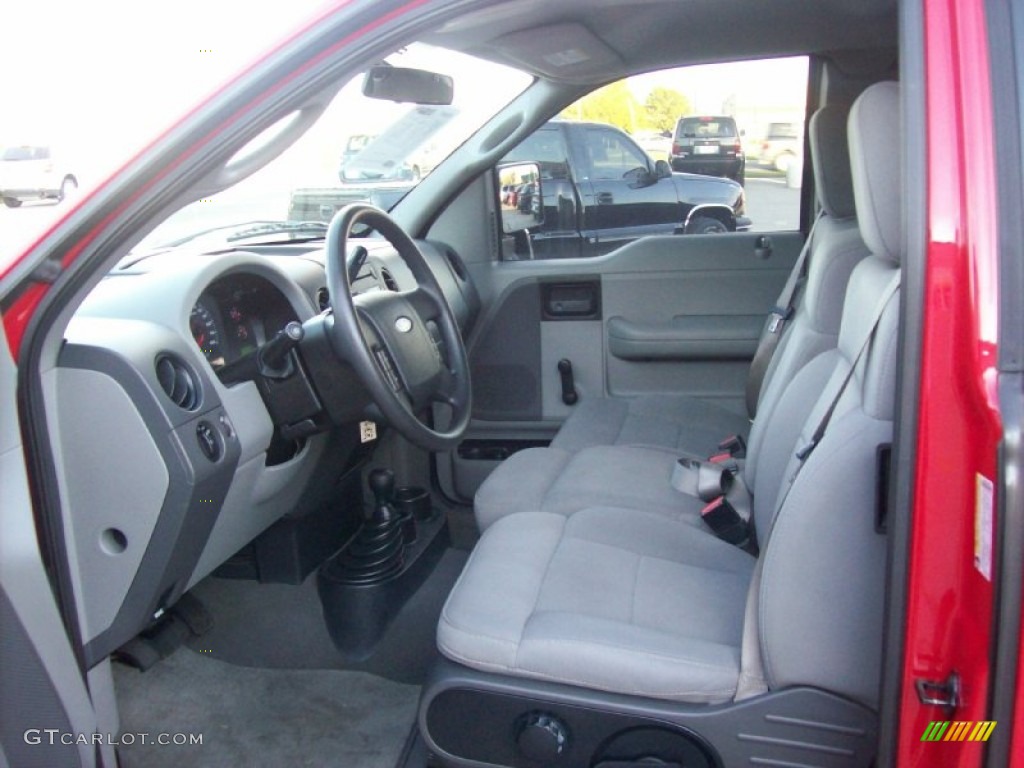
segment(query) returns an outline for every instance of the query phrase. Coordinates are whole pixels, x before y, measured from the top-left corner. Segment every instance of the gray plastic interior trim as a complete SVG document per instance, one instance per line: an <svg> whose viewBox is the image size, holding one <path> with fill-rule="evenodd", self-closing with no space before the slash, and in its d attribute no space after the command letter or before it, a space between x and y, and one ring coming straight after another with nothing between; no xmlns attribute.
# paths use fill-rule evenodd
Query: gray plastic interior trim
<svg viewBox="0 0 1024 768"><path fill-rule="evenodd" d="M52 766L70 766L80 764L75 746L71 744L49 743L47 733L38 733L42 743L34 744L26 738L27 728L44 729L56 729L60 733L72 733L72 727L54 682L48 677L34 645L34 640L26 631L14 610L5 590L0 586L0 626L4 627L0 639L0 661L3 665L4 696L0 697L0 745L19 768L48 768Z"/></svg>
<svg viewBox="0 0 1024 768"><path fill-rule="evenodd" d="M292 461L269 469L262 465L274 428L256 387L249 382L227 388L217 379L190 335L188 320L193 304L207 286L226 275L241 273L262 276L282 292L300 321L314 315L314 291L323 284L322 266L312 259L276 260L248 253L220 254L216 260L198 253L175 253L174 258L152 257L128 271L109 275L92 291L68 326L60 366L103 372L117 381L125 393L105 418L111 420L106 441L117 438L136 413L159 448L167 478L148 485L146 507L151 509L156 486L167 490L157 519L149 519L148 545L124 594L131 565L121 570L113 597L107 590L100 622L96 606L83 598L98 591L91 584L108 584L108 579L97 579L96 564L104 555L90 551L91 560L73 553L80 607L90 618L87 634L89 657L94 661L143 628L158 600L173 599L293 507L321 452L322 441L314 441ZM76 452L61 448L61 436L74 428L82 392L58 386L62 373L44 378L67 524L70 512L68 500L83 493L82 481L67 482L68 461ZM204 399L196 412L186 412L171 404L159 389L153 362L157 354L169 352L186 362L198 378ZM214 467L199 452L194 429L201 418L215 425L224 443L225 455ZM117 510L127 534L133 524L123 492ZM123 491L125 478L108 478L108 484ZM235 477L235 462L248 468ZM155 476L151 467L144 473L151 482Z"/></svg>
<svg viewBox="0 0 1024 768"><path fill-rule="evenodd" d="M266 467L263 454L256 456L237 468L229 490L198 562L188 582L189 589L294 507L314 470L326 444L326 436L316 436L309 440L297 456L285 464Z"/></svg>
<svg viewBox="0 0 1024 768"><path fill-rule="evenodd" d="M750 359L756 351L760 331L764 321L764 314L749 315L711 315L675 316L669 322L655 323L637 323L623 317L613 317L608 319L608 341L610 354L622 360L723 360Z"/></svg>
<svg viewBox="0 0 1024 768"><path fill-rule="evenodd" d="M571 414L573 407L563 402L560 376L557 369L558 360L567 359L572 363L575 389L580 399L601 397L604 393L604 359L601 321L587 321L541 322L541 364L542 416L546 419L564 420Z"/></svg>
<svg viewBox="0 0 1024 768"><path fill-rule="evenodd" d="M96 728L96 718L43 566L37 542L18 423L15 413L16 370L8 351L6 337L0 337L0 393L5 410L13 417L0 419L0 486L3 490L3 502L0 508L0 587L39 660L39 672L51 681L71 728L78 732L92 733ZM78 747L78 759L85 767L93 764L92 748ZM8 685L7 671L13 667L0 663L0 681ZM26 663L19 654L18 664ZM14 759L8 751L7 760Z"/></svg>
<svg viewBox="0 0 1024 768"><path fill-rule="evenodd" d="M228 415L207 390L202 410L186 412L176 406L148 381L140 366L109 349L67 343L61 356L61 368L78 368L105 373L126 390L132 411L136 409L147 425L169 474L169 483L152 533L144 544L143 557L112 623L106 627L95 627L96 633L84 638L87 663L93 665L144 628L160 610L176 601L184 590L186 577L191 573L216 518L210 511L220 508L241 453L237 433L229 434L224 425ZM214 463L203 454L196 437L196 426L203 420L217 431L222 448L222 456ZM65 467L70 464L64 455L59 474L61 485L65 526L73 531L71 492L78 490L67 483ZM77 548L68 552L78 580L80 614L87 605L81 597L95 587L85 581L86 572L75 556ZM105 476L102 481L118 487L117 476ZM132 510L121 505L121 515L130 515ZM54 396L58 415L63 404ZM154 354L143 354L143 360L152 361ZM152 363L144 365L144 371L153 369ZM116 420L117 414L107 414L108 418Z"/></svg>
<svg viewBox="0 0 1024 768"><path fill-rule="evenodd" d="M579 258L496 262L492 264L488 275L475 274L482 297L487 285L491 295L499 297L517 281L532 279L600 275L604 277L643 277L649 280L663 280L667 274L693 277L693 273L703 273L707 280L724 281L740 275L752 279L759 274L758 282L772 283L771 277L765 278L765 272L780 275L779 291L802 246L803 234L799 232L772 233L773 255L767 259L759 259L755 254L755 242L762 234L746 232L737 232L711 238L685 235L668 235L648 236L632 241L609 253L593 257ZM626 313L609 305L607 293L611 281L604 279L602 301L605 317ZM746 297L747 287L730 283L716 293L726 293L742 301ZM650 308L656 318L666 306L678 306L678 299L675 305L663 305ZM769 301L774 302L774 294Z"/></svg>
<svg viewBox="0 0 1024 768"><path fill-rule="evenodd" d="M795 687L731 703L709 706L656 700L480 672L443 660L438 663L423 689L418 718L419 727L429 749L447 766L472 766L481 764L448 754L434 739L429 728L430 706L447 692L470 691L486 696L512 697L523 702L523 712L539 709L559 713L563 706L582 713L589 711L609 712L644 718L656 723L676 724L694 732L716 748L724 766L750 765L801 766L869 766L877 738L877 713L859 704L824 691L806 687ZM508 738L512 737L514 723L509 722ZM801 762L792 762L795 755L803 756Z"/></svg>
<svg viewBox="0 0 1024 768"><path fill-rule="evenodd" d="M107 374L87 370L60 368L56 374L63 475L65 529L71 539L82 584L79 601L83 640L90 641L113 624L138 570L158 520L169 485L169 473L148 426L123 387Z"/></svg>
<svg viewBox="0 0 1024 768"><path fill-rule="evenodd" d="M114 734L120 733L121 727L113 678L112 663L108 657L87 672L87 679L90 693L97 720L98 732ZM115 746L107 739L100 746L102 765L117 765Z"/></svg>

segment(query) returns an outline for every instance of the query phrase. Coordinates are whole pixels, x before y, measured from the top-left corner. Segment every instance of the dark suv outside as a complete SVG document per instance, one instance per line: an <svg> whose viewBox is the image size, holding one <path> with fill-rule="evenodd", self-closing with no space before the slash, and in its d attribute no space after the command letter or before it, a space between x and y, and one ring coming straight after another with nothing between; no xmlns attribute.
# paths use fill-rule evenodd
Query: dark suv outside
<svg viewBox="0 0 1024 768"><path fill-rule="evenodd" d="M741 137L734 118L729 116L687 116L679 119L675 128L669 161L674 171L727 177L741 184L745 184L745 158L741 143Z"/></svg>

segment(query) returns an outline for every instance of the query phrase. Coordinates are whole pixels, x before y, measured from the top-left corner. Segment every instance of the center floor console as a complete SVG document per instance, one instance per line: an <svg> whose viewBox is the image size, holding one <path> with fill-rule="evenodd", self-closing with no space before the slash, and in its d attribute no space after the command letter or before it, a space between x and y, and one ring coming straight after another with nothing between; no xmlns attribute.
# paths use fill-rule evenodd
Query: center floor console
<svg viewBox="0 0 1024 768"><path fill-rule="evenodd" d="M355 535L335 554L325 562L318 572L318 589L329 634L338 650L347 661L357 662L369 657L398 612L431 572L449 544L444 515L432 507L430 495L426 489L415 487L395 487L394 473L386 469L374 469L369 473L368 484L373 496L372 506Z"/></svg>

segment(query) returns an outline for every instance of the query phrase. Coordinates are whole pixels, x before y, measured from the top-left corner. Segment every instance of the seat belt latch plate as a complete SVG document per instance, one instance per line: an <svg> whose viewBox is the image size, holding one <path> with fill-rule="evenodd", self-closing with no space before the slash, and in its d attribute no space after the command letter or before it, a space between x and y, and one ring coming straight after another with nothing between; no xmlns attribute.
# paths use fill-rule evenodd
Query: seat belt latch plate
<svg viewBox="0 0 1024 768"><path fill-rule="evenodd" d="M771 310L768 326L768 332L774 334L779 332L784 322L788 320L792 310L787 308L776 306Z"/></svg>

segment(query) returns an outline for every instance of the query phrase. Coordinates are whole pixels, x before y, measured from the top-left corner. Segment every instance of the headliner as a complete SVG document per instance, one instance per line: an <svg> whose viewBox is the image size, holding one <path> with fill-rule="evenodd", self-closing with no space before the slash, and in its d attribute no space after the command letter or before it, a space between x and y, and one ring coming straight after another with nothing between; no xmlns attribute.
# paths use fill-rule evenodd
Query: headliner
<svg viewBox="0 0 1024 768"><path fill-rule="evenodd" d="M567 83L596 84L661 68L719 61L897 47L896 0L513 0L470 11L423 38L426 42L521 68L541 78Z"/></svg>

